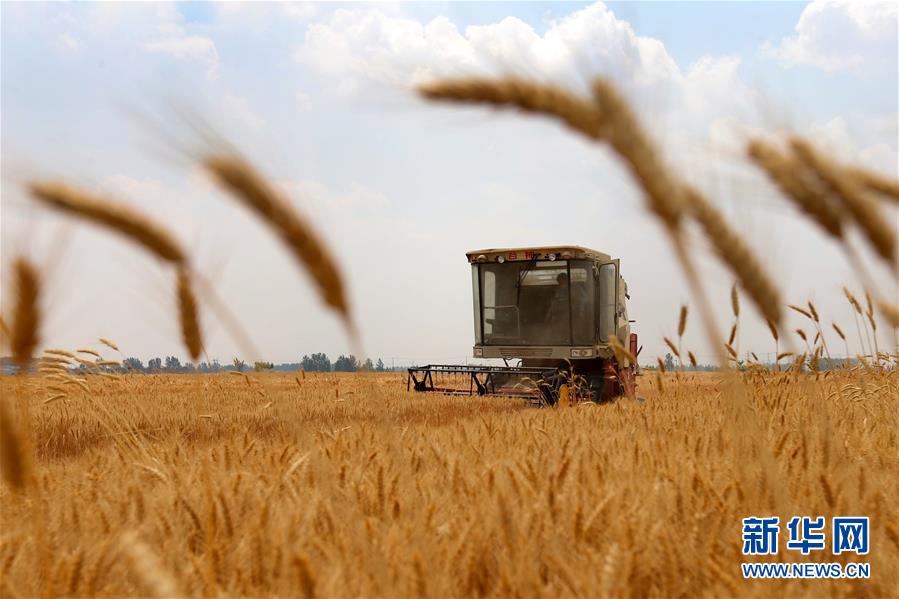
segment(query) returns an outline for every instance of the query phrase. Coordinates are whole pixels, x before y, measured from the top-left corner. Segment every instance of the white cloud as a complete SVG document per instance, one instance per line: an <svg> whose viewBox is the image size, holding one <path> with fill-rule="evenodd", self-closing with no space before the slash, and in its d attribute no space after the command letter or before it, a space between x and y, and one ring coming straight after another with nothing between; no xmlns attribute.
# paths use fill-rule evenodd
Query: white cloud
<svg viewBox="0 0 899 599"><path fill-rule="evenodd" d="M869 72L886 68L895 76L896 65L897 23L899 16L899 5L895 2L884 2L814 1L805 8L795 28L796 35L782 39L777 46L765 46L764 50L791 65L810 65L828 72L842 71Z"/></svg>
<svg viewBox="0 0 899 599"><path fill-rule="evenodd" d="M312 2L287 2L282 5L285 14L289 17L295 20L304 20L313 17L317 11L315 4Z"/></svg>
<svg viewBox="0 0 899 599"><path fill-rule="evenodd" d="M72 51L76 51L80 49L81 45L79 41L69 32L65 32L59 36L59 41L62 46L67 49Z"/></svg>
<svg viewBox="0 0 899 599"><path fill-rule="evenodd" d="M853 129L844 117L839 116L823 123L816 123L810 126L808 136L820 146L844 162L863 165L883 172L895 177L897 173L896 149L881 141L873 141L868 145L859 144L858 132ZM876 140L877 136L871 139Z"/></svg>
<svg viewBox="0 0 899 599"><path fill-rule="evenodd" d="M496 23L467 27L462 31L445 17L437 17L424 24L410 17L390 15L371 8L337 10L325 21L309 25L304 41L294 54L296 60L334 79L338 95L371 94L380 86L410 97L409 87L432 78L471 75L513 74L554 83L587 93L589 82L598 75L612 80L645 118L652 118L657 131L680 135L686 132L705 137L713 120L728 117L751 119L756 113L755 94L739 77L740 58L730 56L702 58L683 72L658 39L637 35L629 23L620 19L601 1L550 22L543 35L518 17L507 17Z"/></svg>
<svg viewBox="0 0 899 599"><path fill-rule="evenodd" d="M348 190L344 192L337 191L317 181L307 180L292 182L285 182L280 185L291 197L295 198L311 211L331 213L370 211L371 212L379 211L389 207L389 200L384 194L356 182L351 183Z"/></svg>
<svg viewBox="0 0 899 599"><path fill-rule="evenodd" d="M304 112L312 110L312 103L311 99L309 95L301 91L297 91L295 94L295 99L298 107L300 111Z"/></svg>
<svg viewBox="0 0 899 599"><path fill-rule="evenodd" d="M205 66L207 75L211 80L218 77L219 56L215 43L210 37L188 34L183 25L183 17L175 8L163 5L157 11L156 35L154 40L143 43L143 48L149 52L164 54L179 60L195 62Z"/></svg>
<svg viewBox="0 0 899 599"><path fill-rule="evenodd" d="M155 41L145 43L144 47L147 51L167 54L177 59L188 60L193 60L205 63L210 66L215 66L218 62L218 54L213 40L207 37L195 35L177 35L179 36L164 37Z"/></svg>
<svg viewBox="0 0 899 599"><path fill-rule="evenodd" d="M226 117L237 121L244 126L253 131L258 131L265 126L265 119L251 109L247 100L230 92L226 92L222 99L222 108Z"/></svg>
<svg viewBox="0 0 899 599"><path fill-rule="evenodd" d="M618 19L603 3L597 3L552 22L545 35L538 34L532 26L515 17L508 17L495 24L466 27L463 33L445 17L438 17L424 24L407 17L391 16L374 9L336 10L328 21L309 25L303 45L294 53L297 60L337 79L366 79L389 85L405 87L432 77L503 72L537 76L568 85L583 85L595 74L609 75L628 87L659 91L683 76L659 40L636 35L629 23Z"/></svg>

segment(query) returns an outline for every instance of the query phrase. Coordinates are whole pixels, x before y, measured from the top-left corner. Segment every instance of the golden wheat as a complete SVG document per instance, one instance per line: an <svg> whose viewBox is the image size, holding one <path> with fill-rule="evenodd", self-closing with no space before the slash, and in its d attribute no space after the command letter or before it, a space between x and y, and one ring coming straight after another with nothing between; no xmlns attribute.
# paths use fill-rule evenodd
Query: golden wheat
<svg viewBox="0 0 899 599"><path fill-rule="evenodd" d="M300 264L311 274L325 303L339 314L350 333L356 335L340 270L330 253L309 224L256 171L253 167L240 157L232 155L209 156L203 163L206 168L224 188L258 214L279 236Z"/></svg>
<svg viewBox="0 0 899 599"><path fill-rule="evenodd" d="M113 231L141 245L153 254L164 260L178 264L185 263L186 254L176 240L160 225L155 223L146 216L123 204L86 194L64 183L48 182L35 182L28 187L33 197L46 205L70 215L80 217Z"/></svg>
<svg viewBox="0 0 899 599"><path fill-rule="evenodd" d="M687 305L682 305L680 310L678 322L678 337L683 337L686 328L688 315L688 309Z"/></svg>
<svg viewBox="0 0 899 599"><path fill-rule="evenodd" d="M700 194L691 188L687 193L687 207L704 230L707 239L724 263L728 265L737 277L741 286L765 318L775 323L779 323L781 318L781 303L779 290L753 253L743 240L727 223L719 212Z"/></svg>
<svg viewBox="0 0 899 599"><path fill-rule="evenodd" d="M786 198L792 201L808 216L830 235L837 239L843 239L843 223L839 210L830 194L819 188L813 188L816 181L804 175L803 166L800 162L789 158L779 152L771 145L756 139L749 144L747 153L752 160L767 173L772 180L778 185Z"/></svg>
<svg viewBox="0 0 899 599"><path fill-rule="evenodd" d="M190 279L186 269L178 269L177 278L177 301L180 318L182 337L185 346L188 350L191 359L195 362L199 359L203 346L196 300L191 285Z"/></svg>
<svg viewBox="0 0 899 599"><path fill-rule="evenodd" d="M858 184L868 189L879 193L883 197L892 201L895 203L899 202L899 182L869 170L855 167L845 169L847 175L857 180Z"/></svg>
<svg viewBox="0 0 899 599"><path fill-rule="evenodd" d="M26 260L18 257L13 264L13 272L15 287L15 301L10 339L10 344L13 356L20 369L26 369L39 342L40 305L39 307L40 278L35 268Z"/></svg>
<svg viewBox="0 0 899 599"><path fill-rule="evenodd" d="M896 268L896 235L887 220L883 217L877 204L848 176L831 160L816 150L807 141L795 136L791 141L791 145L796 153L833 191L842 201L844 207L852 216L878 254L892 266Z"/></svg>
<svg viewBox="0 0 899 599"><path fill-rule="evenodd" d="M271 405L259 416L256 392L240 376L130 375L120 381L91 380L93 397L116 405L112 432L99 425L103 416L88 403L72 415L73 399L44 404L41 388L26 390L35 405L35 431L55 564L60 564L58 576L35 577L37 560L27 502L4 502L4 544L0 546L0 564L16 554L3 577L18 596L42 595L54 583L59 595L75 585L84 596L379 596L418 596L423 581L413 564L415 556L429 565L426 588L432 596L600 596L607 587L620 595L709 593L793 596L808 589L798 580L769 581L756 592L739 578L740 519L762 508L768 512L863 513L871 517L872 539L884 538L870 558L878 564L877 576L865 581L816 581L816 595L890 596L899 576L899 548L886 539L884 527L899 515L889 497L897 481L896 456L883 450L896 423L896 373L873 370L865 374L846 370L816 381L810 373L737 373L755 410L762 414L759 451L782 447L772 458L788 489L788 504L777 504L760 481L761 465L736 453L746 433L729 422L730 395L720 392L728 377L715 373L640 377L641 404L625 401L595 409L535 410L511 399L407 395L399 374L308 375L298 386L293 373L262 375ZM710 576L685 567L694 561L718 563L727 576ZM148 449L131 457L125 440L136 437ZM640 534L662 518L669 524L652 535ZM352 392L353 402L334 399L338 385L344 398ZM0 379L4 397L15 381ZM824 447L829 435L847 441ZM84 552L80 573L74 567L79 550ZM697 527L706 531L701 539L688 533ZM864 493L855 481L865 471ZM820 478L827 473L830 500ZM140 533L120 541L123 530ZM644 498L635 510L633 496Z"/></svg>

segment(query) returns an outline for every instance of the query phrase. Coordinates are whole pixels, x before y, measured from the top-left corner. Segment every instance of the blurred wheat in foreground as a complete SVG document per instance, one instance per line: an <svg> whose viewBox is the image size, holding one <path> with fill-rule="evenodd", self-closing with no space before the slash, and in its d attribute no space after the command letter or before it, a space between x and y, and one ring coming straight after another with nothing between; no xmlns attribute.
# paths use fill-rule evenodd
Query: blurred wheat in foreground
<svg viewBox="0 0 899 599"><path fill-rule="evenodd" d="M863 377L855 373L741 373L759 423L746 450L746 435L732 421L725 374L668 373L661 393L654 377L641 377L642 404L624 399L610 406L581 405L565 410L527 408L512 400L408 395L396 374L199 376L155 375L89 378L89 392L75 388L65 400L41 404L54 380L34 377L0 380L5 398L17 383L32 403L41 511L45 511L52 558L47 579L36 576L41 549L31 531L32 506L5 485L0 493L3 526L0 538L0 578L4 596L213 596L673 596L894 595L899 582L897 415L899 411L899 373L870 369ZM871 519L871 581L744 581L741 577L741 518L755 514L869 515ZM819 557L780 551L779 560L815 560ZM848 561L845 554L825 560Z"/></svg>

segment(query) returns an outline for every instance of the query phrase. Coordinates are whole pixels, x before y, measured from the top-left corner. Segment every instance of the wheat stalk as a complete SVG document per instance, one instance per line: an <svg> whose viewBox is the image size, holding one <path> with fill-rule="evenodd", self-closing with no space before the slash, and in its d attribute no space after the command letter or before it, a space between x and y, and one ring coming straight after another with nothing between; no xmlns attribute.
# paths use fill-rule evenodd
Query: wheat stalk
<svg viewBox="0 0 899 599"><path fill-rule="evenodd" d="M687 351L689 361L692 366L692 367L696 368L698 363L696 357L692 351Z"/></svg>
<svg viewBox="0 0 899 599"><path fill-rule="evenodd" d="M29 187L32 196L44 204L67 214L77 216L116 232L141 245L153 254L166 261L180 264L186 262L186 254L178 243L163 227L152 221L146 216L122 204L87 194L63 183L47 182L34 182Z"/></svg>
<svg viewBox="0 0 899 599"><path fill-rule="evenodd" d="M779 334L778 329L776 324L770 320L766 320L766 323L770 331L772 336L776 342L779 341Z"/></svg>
<svg viewBox="0 0 899 599"><path fill-rule="evenodd" d="M182 336L185 346L188 350L192 361L196 362L201 354L203 346L196 299L192 289L189 275L185 268L179 268L177 275L177 296Z"/></svg>
<svg viewBox="0 0 899 599"><path fill-rule="evenodd" d="M0 466L4 480L16 491L20 491L24 489L28 476L29 471L27 453L25 446L25 442L22 438L8 409L6 397L0 400Z"/></svg>
<svg viewBox="0 0 899 599"><path fill-rule="evenodd" d="M879 194L895 203L899 203L899 182L879 174L867 169L857 168L846 168L846 173L857 181L858 184L872 191L878 192Z"/></svg>
<svg viewBox="0 0 899 599"><path fill-rule="evenodd" d="M669 229L674 230L679 224L683 209L684 199L682 187L659 158L659 154L628 105L610 82L603 80L595 80L592 91L604 118L608 123L606 140L626 162L631 171L646 193L649 210L659 218Z"/></svg>
<svg viewBox="0 0 899 599"><path fill-rule="evenodd" d="M843 239L842 220L837 206L833 206L833 197L824 190L811 188L817 181L807 176L803 178L804 165L782 154L772 146L756 139L749 144L747 154L779 187L787 199L792 201L808 216L830 235L837 239Z"/></svg>
<svg viewBox="0 0 899 599"><path fill-rule="evenodd" d="M684 335L687 322L688 314L688 305L682 305L680 311L678 325L678 337L682 337Z"/></svg>
<svg viewBox="0 0 899 599"><path fill-rule="evenodd" d="M740 236L730 228L720 213L696 190L688 188L687 195L687 203L688 209L703 229L707 239L724 263L728 265L737 277L741 285L766 319L776 323L781 322L780 293L760 263Z"/></svg>
<svg viewBox="0 0 899 599"><path fill-rule="evenodd" d="M116 343L106 338L101 337L97 340L102 344L117 352L121 353L121 351Z"/></svg>
<svg viewBox="0 0 899 599"><path fill-rule="evenodd" d="M799 313L809 319L813 318L811 313L799 306L792 304L788 304L787 307Z"/></svg>
<svg viewBox="0 0 899 599"><path fill-rule="evenodd" d="M893 328L899 328L899 306L893 305L881 300L878 300L878 306L882 314Z"/></svg>
<svg viewBox="0 0 899 599"><path fill-rule="evenodd" d="M355 332L340 270L330 253L312 228L256 171L253 167L240 157L220 155L208 157L204 162L204 166L224 188L254 211L277 233L296 259L313 278L325 303L339 313L349 332L355 336Z"/></svg>
<svg viewBox="0 0 899 599"><path fill-rule="evenodd" d="M462 78L437 81L420 86L417 91L426 99L443 101L487 104L499 107L513 107L526 112L555 117L572 129L594 140L603 139L605 131L605 121L594 103L553 85L539 83L516 78L493 79L473 78Z"/></svg>
<svg viewBox="0 0 899 599"><path fill-rule="evenodd" d="M150 592L151 596L161 598L168 598L184 596L173 577L167 572L155 553L133 533L125 533L122 537L120 545L127 558L132 570L137 576L145 589Z"/></svg>
<svg viewBox="0 0 899 599"><path fill-rule="evenodd" d="M879 255L892 266L896 267L896 235L880 212L879 206L870 198L851 176L847 176L844 170L828 158L813 148L811 144L799 137L794 137L791 141L792 148L804 163L817 174L820 178L842 201L843 205L862 230L869 242Z"/></svg>
<svg viewBox="0 0 899 599"><path fill-rule="evenodd" d="M736 283L731 287L731 305L733 314L735 318L739 318L740 310L739 297Z"/></svg>
<svg viewBox="0 0 899 599"><path fill-rule="evenodd" d="M13 313L13 319L10 337L10 344L14 361L22 372L28 365L39 342L39 326L41 317L39 304L40 286L40 278L35 268L25 258L17 258L13 264L13 274L15 282L16 301Z"/></svg>

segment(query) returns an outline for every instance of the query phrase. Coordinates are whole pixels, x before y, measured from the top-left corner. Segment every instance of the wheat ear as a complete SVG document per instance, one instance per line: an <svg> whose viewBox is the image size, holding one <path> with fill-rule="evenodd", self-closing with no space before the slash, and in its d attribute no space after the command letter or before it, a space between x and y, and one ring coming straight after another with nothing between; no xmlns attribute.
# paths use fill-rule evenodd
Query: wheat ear
<svg viewBox="0 0 899 599"><path fill-rule="evenodd" d="M892 266L896 267L896 235L881 214L878 204L867 195L862 187L840 167L816 150L803 138L795 137L791 141L791 145L799 158L820 177L842 201L843 205L859 226L872 246L882 258Z"/></svg>
<svg viewBox="0 0 899 599"><path fill-rule="evenodd" d="M848 168L847 173L856 180L858 184L870 190L878 193L895 203L899 203L899 182L880 174L867 169L857 168Z"/></svg>
<svg viewBox="0 0 899 599"><path fill-rule="evenodd" d="M608 123L607 141L626 162L646 193L650 211L660 218L667 227L674 229L679 223L684 202L681 187L660 159L659 154L628 105L609 81L598 80L593 83L593 94L604 118Z"/></svg>
<svg viewBox="0 0 899 599"><path fill-rule="evenodd" d="M687 206L704 231L707 239L723 262L729 266L746 292L766 319L779 324L781 317L781 304L779 291L749 247L737 233L731 229L718 210L713 207L699 192L693 189L688 189L687 194L688 199Z"/></svg>
<svg viewBox="0 0 899 599"><path fill-rule="evenodd" d="M132 571L136 574L143 586L153 597L166 598L184 596L173 577L166 571L163 565L151 548L141 541L132 533L125 533L122 537L120 544L130 564Z"/></svg>
<svg viewBox="0 0 899 599"><path fill-rule="evenodd" d="M513 107L525 112L540 114L555 117L572 129L594 140L601 140L604 136L604 121L596 106L590 101L579 97L559 87L515 78L494 79L472 78L463 78L438 81L418 87L418 92L427 99L452 102L488 104L499 107Z"/></svg>
<svg viewBox="0 0 899 599"><path fill-rule="evenodd" d="M40 285L40 278L35 268L25 258L17 258L13 265L15 284L16 301L13 314L13 319L10 337L10 344L14 360L21 371L27 368L39 342L40 309L39 305Z"/></svg>
<svg viewBox="0 0 899 599"><path fill-rule="evenodd" d="M681 306L679 317L678 326L678 337L682 337L684 335L687 323L688 315L688 306L685 304Z"/></svg>
<svg viewBox="0 0 899 599"><path fill-rule="evenodd" d="M47 183L36 182L30 185L30 191L33 197L48 206L68 214L77 216L116 232L141 245L160 258L167 261L179 264L186 262L186 254L178 243L165 229L142 214L122 204L86 194L66 184L53 182Z"/></svg>
<svg viewBox="0 0 899 599"><path fill-rule="evenodd" d="M4 480L15 490L20 491L24 489L28 475L28 464L24 441L21 437L7 406L8 401L4 398L0 400L0 466Z"/></svg>
<svg viewBox="0 0 899 599"><path fill-rule="evenodd" d="M332 256L311 226L296 212L286 200L273 189L253 167L239 156L209 156L204 162L204 166L224 188L255 212L277 233L296 259L314 279L326 304L339 313L351 335L355 333L340 270Z"/></svg>
<svg viewBox="0 0 899 599"><path fill-rule="evenodd" d="M784 155L772 146L757 140L749 144L747 152L749 156L769 177L778 186L785 196L829 234L835 238L843 239L842 221L838 209L833 204L832 195L811 187L816 181L808 176L803 177L804 165Z"/></svg>
<svg viewBox="0 0 899 599"><path fill-rule="evenodd" d="M177 276L177 299L183 340L193 362L197 361L202 351L202 338L200 328L197 302L191 284L190 278L185 268L179 268Z"/></svg>
<svg viewBox="0 0 899 599"><path fill-rule="evenodd" d="M882 314L887 320L893 328L899 328L899 306L893 305L881 300L878 300L878 306Z"/></svg>

